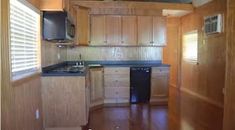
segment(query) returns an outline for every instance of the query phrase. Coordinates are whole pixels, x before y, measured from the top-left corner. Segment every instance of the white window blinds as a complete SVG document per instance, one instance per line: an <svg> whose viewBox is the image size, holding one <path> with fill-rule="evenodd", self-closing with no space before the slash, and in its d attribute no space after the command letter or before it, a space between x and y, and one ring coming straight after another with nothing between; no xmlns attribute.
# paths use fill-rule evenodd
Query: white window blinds
<svg viewBox="0 0 235 130"><path fill-rule="evenodd" d="M10 29L11 55L12 73L13 77L16 76L27 73L36 71L39 67L39 27L40 15L32 9L21 2L17 0L11 0L10 3Z"/></svg>

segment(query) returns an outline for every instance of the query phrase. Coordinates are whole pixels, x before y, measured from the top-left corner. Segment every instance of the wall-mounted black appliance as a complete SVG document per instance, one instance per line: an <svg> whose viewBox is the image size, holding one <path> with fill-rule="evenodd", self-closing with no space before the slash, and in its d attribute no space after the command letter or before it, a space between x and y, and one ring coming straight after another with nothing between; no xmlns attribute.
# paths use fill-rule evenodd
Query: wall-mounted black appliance
<svg viewBox="0 0 235 130"><path fill-rule="evenodd" d="M130 72L130 101L132 104L141 103L148 103L150 99L150 95L151 89L150 91L151 77L151 67L131 67Z"/></svg>
<svg viewBox="0 0 235 130"><path fill-rule="evenodd" d="M43 39L48 41L55 42L69 42L73 41L74 37L75 37L75 27L73 23L69 19L67 12L57 11L44 11L43 14Z"/></svg>

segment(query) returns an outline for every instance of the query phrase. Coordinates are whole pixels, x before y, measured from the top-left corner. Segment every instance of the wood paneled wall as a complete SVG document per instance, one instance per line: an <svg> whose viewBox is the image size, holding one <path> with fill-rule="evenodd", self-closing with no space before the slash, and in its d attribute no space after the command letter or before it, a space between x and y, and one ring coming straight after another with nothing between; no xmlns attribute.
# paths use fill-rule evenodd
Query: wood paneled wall
<svg viewBox="0 0 235 130"><path fill-rule="evenodd" d="M235 105L235 63L235 21L235 1L233 0L228 0L227 9L227 52L226 71L226 75L225 98L224 117L224 130L234 130L235 128Z"/></svg>
<svg viewBox="0 0 235 130"><path fill-rule="evenodd" d="M4 74L2 77L2 83L1 81L2 86L1 90L2 94L2 100L1 98L2 106L2 112L1 110L2 118L5 120L2 120L2 128L0 128L4 130L11 129L9 130L14 130L14 122L12 122L13 117L11 117L15 114L12 115L13 109L12 105L13 97L13 93L12 95L13 89L14 88L10 87L10 80L9 55L9 18L9 0L2 0L1 3L1 58L3 59L1 59L3 63L1 64L2 70L2 74Z"/></svg>
<svg viewBox="0 0 235 130"><path fill-rule="evenodd" d="M40 82L40 78L39 76L23 81L17 83L17 86L13 85L11 80L10 77L10 69L9 42L9 0L1 0L1 45L1 59L2 79L1 83L2 87L1 89L2 95L1 103L2 101L2 112L1 110L2 118L2 125L1 129L4 130L42 130L42 117L38 120L35 119L35 110L37 109L41 110L41 103L40 86L41 88Z"/></svg>
<svg viewBox="0 0 235 130"><path fill-rule="evenodd" d="M46 41L42 41L41 46L42 46L41 51L42 51L41 56L41 61L42 67L48 66L51 65L58 63L59 63L66 60L67 58L67 48L58 48L56 44L54 43L53 43ZM58 59L58 55L60 55L60 59Z"/></svg>
<svg viewBox="0 0 235 130"><path fill-rule="evenodd" d="M181 33L180 28L181 30L181 23L180 18L173 18L173 17L167 19L167 45L163 50L163 63L172 65L171 66L170 69L170 79L169 81L171 86L176 87L178 87L178 78L180 63L180 53Z"/></svg>
<svg viewBox="0 0 235 130"><path fill-rule="evenodd" d="M126 60L162 60L162 48L158 47L76 47L78 48L68 49L67 52L67 60L78 60L79 58L79 54L81 54L83 60Z"/></svg>
<svg viewBox="0 0 235 130"><path fill-rule="evenodd" d="M12 122L16 123L15 124L15 129L13 130L42 130L42 125L43 127L42 120L42 108L41 89L41 78L39 74L36 75L28 79L23 80L25 81L20 81L13 83L11 87L13 87L13 102L12 106L14 111L10 113L13 118ZM36 119L36 111L39 110L40 114L39 119Z"/></svg>
<svg viewBox="0 0 235 130"><path fill-rule="evenodd" d="M195 30L198 30L199 34L198 59L198 64L193 64L186 62L182 60L182 66L181 89L204 99L209 102L222 107L224 98L222 92L224 87L225 79L225 65L226 43L225 45L226 37L226 33L224 32L220 34L216 34L208 36L204 35L202 28L203 26L203 20L204 16L213 15L218 13L222 13L226 17L226 0L215 0L211 2L200 7L196 9L194 13L187 15L182 18L182 34Z"/></svg>
<svg viewBox="0 0 235 130"><path fill-rule="evenodd" d="M0 129L1 127L1 96L2 90L1 92L2 84L2 65L1 67L2 62L1 51L2 53L1 48L1 43L0 45ZM1 20L2 16L2 12L1 3L3 1L0 0L0 30L2 27L2 18ZM0 33L0 43L3 42L1 41L2 37L1 30Z"/></svg>

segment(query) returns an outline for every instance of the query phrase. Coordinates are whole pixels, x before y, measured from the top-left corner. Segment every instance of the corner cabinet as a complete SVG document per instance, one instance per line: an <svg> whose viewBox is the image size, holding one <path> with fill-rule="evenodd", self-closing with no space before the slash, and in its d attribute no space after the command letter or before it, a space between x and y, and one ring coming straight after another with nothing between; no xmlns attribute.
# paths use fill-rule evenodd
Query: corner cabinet
<svg viewBox="0 0 235 130"><path fill-rule="evenodd" d="M103 75L104 70L103 67L98 67L100 68L90 68L90 89L91 103L91 107L97 106L99 105L103 105L104 101L104 73Z"/></svg>
<svg viewBox="0 0 235 130"><path fill-rule="evenodd" d="M76 25L75 23L76 27L76 32L75 30L76 34L75 43L77 45L83 46L87 46L89 45L90 27L90 20L89 13L90 9L85 7L79 6L73 8L76 8Z"/></svg>
<svg viewBox="0 0 235 130"><path fill-rule="evenodd" d="M167 104L168 100L169 90L169 67L152 67L151 82L151 92L150 103L153 104Z"/></svg>

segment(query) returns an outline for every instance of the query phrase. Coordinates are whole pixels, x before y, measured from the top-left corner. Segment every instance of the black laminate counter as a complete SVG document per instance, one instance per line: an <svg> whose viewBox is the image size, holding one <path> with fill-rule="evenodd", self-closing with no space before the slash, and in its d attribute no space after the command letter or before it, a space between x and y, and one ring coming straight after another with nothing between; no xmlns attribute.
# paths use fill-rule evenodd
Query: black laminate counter
<svg viewBox="0 0 235 130"><path fill-rule="evenodd" d="M53 69L58 68L70 65L75 65L75 64L80 61L67 61L65 62L64 62L57 64L45 67L42 68L42 76L86 76L87 70L92 67L100 67L98 66L88 66L91 65L100 65L102 67L170 67L170 65L166 64L162 64L162 62L160 61L84 61L86 70L82 73L76 73L60 72L56 72L52 71Z"/></svg>

